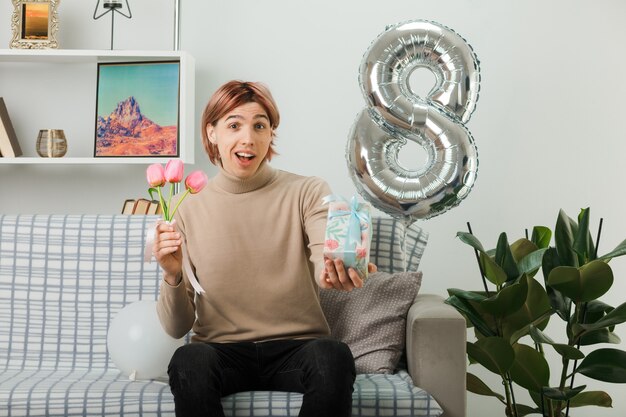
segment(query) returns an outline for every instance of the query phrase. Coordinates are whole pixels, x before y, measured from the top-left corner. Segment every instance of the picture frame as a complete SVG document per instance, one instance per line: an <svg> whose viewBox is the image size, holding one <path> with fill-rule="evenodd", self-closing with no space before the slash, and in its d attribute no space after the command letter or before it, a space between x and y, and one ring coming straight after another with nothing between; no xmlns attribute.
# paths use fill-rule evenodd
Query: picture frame
<svg viewBox="0 0 626 417"><path fill-rule="evenodd" d="M41 49L58 48L58 42L56 36L59 24L57 9L60 0L12 0L14 7L11 24L13 33L10 48L27 49Z"/></svg>
<svg viewBox="0 0 626 417"><path fill-rule="evenodd" d="M22 151L20 146L13 126L3 97L0 97L0 157L18 157L22 155Z"/></svg>
<svg viewBox="0 0 626 417"><path fill-rule="evenodd" d="M151 61L144 62L98 63L95 128L94 157L178 157L180 153L180 61Z"/></svg>

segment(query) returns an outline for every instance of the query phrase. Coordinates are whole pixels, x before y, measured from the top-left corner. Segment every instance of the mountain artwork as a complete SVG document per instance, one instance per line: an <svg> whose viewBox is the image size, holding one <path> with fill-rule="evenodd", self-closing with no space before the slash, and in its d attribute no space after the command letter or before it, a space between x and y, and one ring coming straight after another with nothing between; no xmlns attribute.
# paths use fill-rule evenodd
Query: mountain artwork
<svg viewBox="0 0 626 417"><path fill-rule="evenodd" d="M166 126L161 126L153 121L141 112L139 104L133 95L118 103L114 111L106 117L98 116L96 123L96 137L95 156L178 156L177 146L178 142L178 129L176 125Z"/></svg>

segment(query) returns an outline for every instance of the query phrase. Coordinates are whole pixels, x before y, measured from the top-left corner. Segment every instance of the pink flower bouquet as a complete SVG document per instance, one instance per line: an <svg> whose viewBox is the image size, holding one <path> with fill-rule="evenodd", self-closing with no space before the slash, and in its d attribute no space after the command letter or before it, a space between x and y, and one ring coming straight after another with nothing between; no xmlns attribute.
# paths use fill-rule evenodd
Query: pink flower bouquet
<svg viewBox="0 0 626 417"><path fill-rule="evenodd" d="M201 191L206 185L208 181L207 175L203 171L197 170L192 172L186 177L184 182L186 191L180 198L171 212L171 201L173 194L173 184L182 182L184 171L184 163L180 160L173 159L167 162L165 168L160 164L153 164L148 167L146 173L147 180L150 187L148 191L152 199L154 192L158 193L159 201L164 220L168 222L172 220L177 209L184 199L189 194L195 194ZM166 183L170 183L170 190L167 202L164 200L161 189Z"/></svg>

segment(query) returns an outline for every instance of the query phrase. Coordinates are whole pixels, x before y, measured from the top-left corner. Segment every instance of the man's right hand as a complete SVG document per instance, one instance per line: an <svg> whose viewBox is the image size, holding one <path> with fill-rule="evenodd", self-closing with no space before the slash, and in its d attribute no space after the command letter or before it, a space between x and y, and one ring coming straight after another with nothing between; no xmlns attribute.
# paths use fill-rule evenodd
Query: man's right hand
<svg viewBox="0 0 626 417"><path fill-rule="evenodd" d="M175 228L176 223L174 219L170 224L163 221L159 220L156 228L153 247L153 254L164 272L164 280L170 285L175 286L179 284L182 277L182 249L181 251L182 239L181 234Z"/></svg>

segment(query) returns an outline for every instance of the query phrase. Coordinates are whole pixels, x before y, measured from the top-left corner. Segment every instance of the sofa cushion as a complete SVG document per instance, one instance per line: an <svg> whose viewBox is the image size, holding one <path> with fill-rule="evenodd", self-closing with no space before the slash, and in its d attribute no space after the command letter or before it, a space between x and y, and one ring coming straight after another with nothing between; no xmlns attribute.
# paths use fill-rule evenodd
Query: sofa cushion
<svg viewBox="0 0 626 417"><path fill-rule="evenodd" d="M394 274L383 272L371 273L362 286L349 292L330 289L320 291L320 301L333 337L348 344L355 359L356 373L393 373L399 361L405 346L406 316L419 290L422 276L421 272L402 272Z"/></svg>
<svg viewBox="0 0 626 417"><path fill-rule="evenodd" d="M0 379L0 411L6 406L11 411L11 415L27 415L33 417L81 416L170 417L174 415L174 403L168 384L157 381L130 381L113 368L88 371L48 370L4 370ZM434 417L442 415L441 407L423 390L414 386L408 374L404 371L394 375L357 375L354 388L352 417L366 416ZM225 416L297 416L302 403L302 393L255 391L238 393L222 398Z"/></svg>
<svg viewBox="0 0 626 417"><path fill-rule="evenodd" d="M427 243L428 234L415 223L412 224L407 227L400 221L394 218L380 217L372 217L372 238L370 256L370 261L378 266L378 270L393 273L407 271L417 271L419 268L419 264Z"/></svg>

